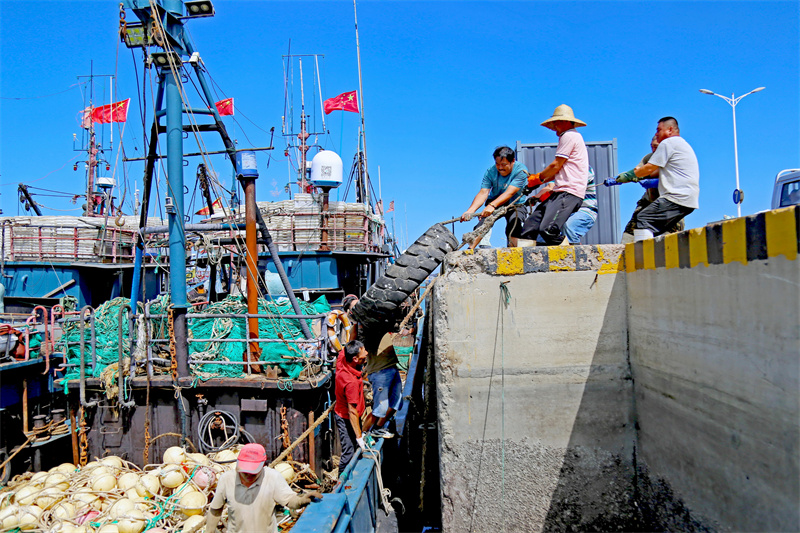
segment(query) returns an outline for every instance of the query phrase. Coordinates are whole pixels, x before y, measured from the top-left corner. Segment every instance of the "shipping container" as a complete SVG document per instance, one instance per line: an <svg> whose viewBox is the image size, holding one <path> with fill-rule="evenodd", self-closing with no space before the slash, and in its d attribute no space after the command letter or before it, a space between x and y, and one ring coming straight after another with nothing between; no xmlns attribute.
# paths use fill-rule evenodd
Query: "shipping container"
<svg viewBox="0 0 800 533"><path fill-rule="evenodd" d="M620 242L621 232L619 192L618 187L607 187L602 184L603 180L617 175L617 147L616 138L610 141L586 142L590 165L594 170L597 187L598 209L598 218L594 226L581 240L581 244L615 244ZM547 143L524 144L517 140L516 149L516 158L525 165L531 173L541 172L555 157L557 143Z"/></svg>

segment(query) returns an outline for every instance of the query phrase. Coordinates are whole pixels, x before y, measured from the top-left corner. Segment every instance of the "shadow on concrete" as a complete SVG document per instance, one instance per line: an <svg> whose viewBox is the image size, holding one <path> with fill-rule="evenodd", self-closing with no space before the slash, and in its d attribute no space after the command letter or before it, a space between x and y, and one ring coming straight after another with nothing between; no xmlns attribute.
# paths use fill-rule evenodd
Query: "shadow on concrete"
<svg viewBox="0 0 800 533"><path fill-rule="evenodd" d="M558 477L543 526L545 531L707 531L704 527L693 520L681 502L675 499L669 487L662 480L650 480L646 468L637 463L637 433L635 387L631 370L627 338L627 296L624 275L616 275L585 385Z"/></svg>

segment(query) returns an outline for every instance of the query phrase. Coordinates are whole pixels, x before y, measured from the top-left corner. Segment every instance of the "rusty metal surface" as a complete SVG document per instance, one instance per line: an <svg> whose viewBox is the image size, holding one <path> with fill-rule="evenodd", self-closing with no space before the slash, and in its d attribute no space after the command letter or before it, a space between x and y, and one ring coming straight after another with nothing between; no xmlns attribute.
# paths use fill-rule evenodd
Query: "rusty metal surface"
<svg viewBox="0 0 800 533"><path fill-rule="evenodd" d="M195 388L183 388L183 395L189 407L187 420L188 436L192 443L199 447L197 429L200 418L208 411L223 410L236 416L241 427L266 449L268 457L276 457L283 449L281 438L281 408L285 406L290 440L295 440L308 428L308 412L313 411L322 412L329 398L329 391L324 388L309 390L294 390L291 394L275 389L255 389L251 387L209 387L202 385ZM145 442L144 427L147 408L145 406L146 390L134 387L133 396L137 405L130 410L119 410L115 403L108 402L98 388L90 386L89 394L91 398L101 400L97 408L87 409L88 453L90 459L107 455L116 455L143 467L143 454ZM153 387L150 391L150 433L153 439L165 433L180 433L181 423L179 410L174 396L175 390L170 388ZM336 438L332 425L324 423L314 438L315 463L330 468L330 456L334 448ZM149 455L149 463L160 462L165 449L180 444L179 436L166 436L152 443ZM309 463L309 444L307 440L293 450L294 460ZM243 411L241 407L243 400L255 401L266 407L266 411ZM70 403L77 405L78 397L75 392L70 392ZM209 403L204 405L199 396Z"/></svg>

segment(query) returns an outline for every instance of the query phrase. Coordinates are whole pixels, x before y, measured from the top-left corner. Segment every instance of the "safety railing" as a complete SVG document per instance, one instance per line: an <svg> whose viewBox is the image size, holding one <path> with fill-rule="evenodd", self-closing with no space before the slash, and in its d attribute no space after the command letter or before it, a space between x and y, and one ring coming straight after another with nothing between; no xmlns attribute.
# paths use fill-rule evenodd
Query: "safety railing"
<svg viewBox="0 0 800 533"><path fill-rule="evenodd" d="M124 263L133 261L136 238L136 230L121 228L111 225L102 228L56 225L58 224L26 225L3 224L3 255L5 260L16 261L88 261L93 260L114 263Z"/></svg>
<svg viewBox="0 0 800 533"><path fill-rule="evenodd" d="M251 343L281 343L287 346L297 346L293 351L298 355L282 355L282 361L305 361L321 364L328 364L332 362L326 358L327 338L322 336L310 340L302 339L250 337L250 317L262 320L325 320L326 314L301 315L287 314L187 313L186 317L190 332L192 321L207 319L223 319L240 320L244 328L242 337L211 338L189 337L187 341L188 345L215 343L239 343L244 347ZM153 378L155 365L169 365L171 360L159 357L160 353L169 353L170 340L165 327L161 328L158 323L169 321L169 314L149 312L152 302L148 302L142 315L145 325L142 340L137 337L142 333L137 330L134 317L128 317L128 324L124 326L121 316L119 320L118 341L117 351L119 364L123 365L132 356L127 348L142 344L146 345L144 362L131 359L131 366L145 365L147 374ZM82 359L77 363L65 363L59 369L77 368L84 365L89 372L94 374L98 363L97 330L93 313L81 313L76 316L66 316L57 323L79 322L81 333L79 340L71 341L65 340L59 344L66 354L71 347L78 348ZM252 366L276 365L276 361L235 361L212 359L203 359L189 356L189 365L201 368L205 365L244 366L243 372L249 376L252 372ZM128 339L123 339L123 328L128 328Z"/></svg>

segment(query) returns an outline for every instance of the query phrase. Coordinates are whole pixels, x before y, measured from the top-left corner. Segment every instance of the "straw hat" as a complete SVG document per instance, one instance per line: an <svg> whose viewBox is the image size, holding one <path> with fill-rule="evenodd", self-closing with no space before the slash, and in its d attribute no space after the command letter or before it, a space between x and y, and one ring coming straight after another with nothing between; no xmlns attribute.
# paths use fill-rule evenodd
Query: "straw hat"
<svg viewBox="0 0 800 533"><path fill-rule="evenodd" d="M557 107L550 118L541 123L541 125L550 129L555 129L551 126L553 122L561 120L572 122L577 127L588 125L575 117L572 108L566 104L562 104Z"/></svg>

